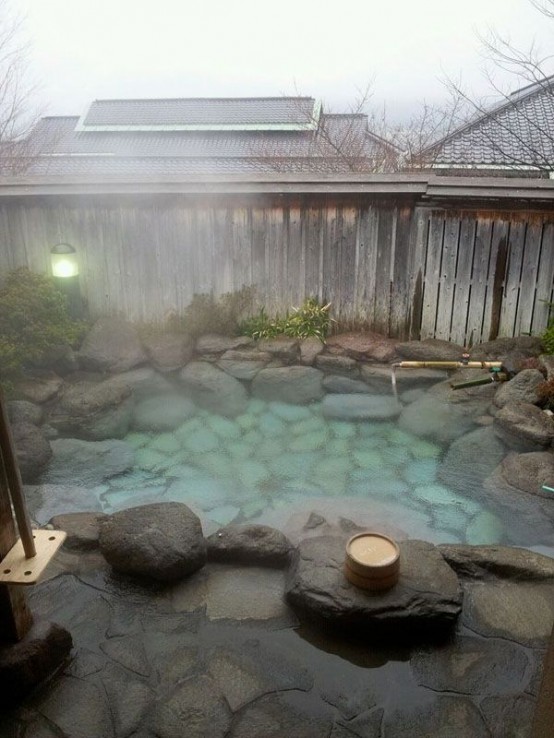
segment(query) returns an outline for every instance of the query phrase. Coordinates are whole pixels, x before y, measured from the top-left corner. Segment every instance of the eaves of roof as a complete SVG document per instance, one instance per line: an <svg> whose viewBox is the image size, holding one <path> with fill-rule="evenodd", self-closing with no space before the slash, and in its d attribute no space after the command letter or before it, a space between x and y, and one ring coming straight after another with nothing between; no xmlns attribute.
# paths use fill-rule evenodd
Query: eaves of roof
<svg viewBox="0 0 554 738"><path fill-rule="evenodd" d="M554 180L487 177L445 177L421 174L330 174L254 173L246 175L179 177L170 176L135 179L115 178L94 180L89 177L52 177L42 176L0 177L0 198L21 197L113 195L154 195L175 194L204 195L241 194L245 195L280 194L366 194L378 196L405 196L414 198L423 203L452 200L468 202L477 201L525 201L554 205Z"/></svg>

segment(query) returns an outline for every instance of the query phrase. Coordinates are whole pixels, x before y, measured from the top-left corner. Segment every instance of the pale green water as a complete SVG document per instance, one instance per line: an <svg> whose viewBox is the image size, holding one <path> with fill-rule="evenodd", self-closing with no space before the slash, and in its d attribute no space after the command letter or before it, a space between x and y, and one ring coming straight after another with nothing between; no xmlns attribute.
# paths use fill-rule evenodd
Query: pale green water
<svg viewBox="0 0 554 738"><path fill-rule="evenodd" d="M305 522L311 510L316 510L328 519L346 517L367 526L373 525L429 540L492 543L501 541L504 536L503 524L480 503L452 491L437 481L436 474L444 448L405 432L390 422L339 422L322 418L319 402L303 407L251 399L246 413L232 420L202 410L171 433L130 433L124 440L137 450L134 470L111 480L109 489L102 494L101 501L106 512L151 501L179 501L187 504L198 513L208 530L232 522L266 522L285 529L296 515L298 525Z"/></svg>

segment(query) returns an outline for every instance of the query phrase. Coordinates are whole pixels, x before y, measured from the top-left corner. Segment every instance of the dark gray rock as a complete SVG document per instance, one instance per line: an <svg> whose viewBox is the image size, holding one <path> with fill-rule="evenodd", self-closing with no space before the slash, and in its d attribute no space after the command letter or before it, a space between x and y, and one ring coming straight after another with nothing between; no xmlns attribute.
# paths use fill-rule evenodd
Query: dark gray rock
<svg viewBox="0 0 554 738"><path fill-rule="evenodd" d="M523 738L530 735L530 729L533 723L533 717L535 709L535 700L528 695L517 692L493 695L487 697L480 702L481 712L490 731L491 738Z"/></svg>
<svg viewBox="0 0 554 738"><path fill-rule="evenodd" d="M397 368L395 374L397 387L399 392L404 392L413 389L418 389L427 388L432 385L448 379L448 372L442 370L411 368ZM383 392L388 394L392 394L392 367L389 365L382 366L370 364L361 364L361 377L365 384L370 387L373 392Z"/></svg>
<svg viewBox="0 0 554 738"><path fill-rule="evenodd" d="M293 657L283 654L278 648L269 648L256 639L249 639L233 647L229 646L216 647L209 655L208 668L210 675L234 712L264 694L285 690L310 691L314 684L314 679L306 667Z"/></svg>
<svg viewBox="0 0 554 738"><path fill-rule="evenodd" d="M355 379L360 376L360 370L358 362L356 360L346 356L324 354L320 354L315 360L316 367L327 374L339 375Z"/></svg>
<svg viewBox="0 0 554 738"><path fill-rule="evenodd" d="M145 366L123 372L112 377L110 381L113 386L125 385L132 391L133 395L137 401L156 395L174 392L175 388L171 381L151 367Z"/></svg>
<svg viewBox="0 0 554 738"><path fill-rule="evenodd" d="M502 360L512 352L516 352L529 357L539 355L542 349L542 345L541 338L537 336L520 336L516 337L503 337L490 341L481 343L474 346L470 353L472 360Z"/></svg>
<svg viewBox="0 0 554 738"><path fill-rule="evenodd" d="M244 707L234 718L229 738L282 738L286 736L297 738L319 738L330 735L332 724L331 711L320 710L318 714L314 714L314 710L303 708L293 693L282 692L265 696Z"/></svg>
<svg viewBox="0 0 554 738"><path fill-rule="evenodd" d="M198 517L185 505L174 502L168 503L156 503L128 509L115 513L102 521L100 527L100 548L103 555L113 568L120 573L167 582L176 581L191 574L203 566L206 560L206 545Z"/></svg>
<svg viewBox="0 0 554 738"><path fill-rule="evenodd" d="M507 578L514 582L521 581L554 581L554 559L522 548L499 546L471 546L459 544L443 544L438 547L442 555L452 568L461 576L468 579L485 580L496 578Z"/></svg>
<svg viewBox="0 0 554 738"><path fill-rule="evenodd" d="M514 376L511 380L500 385L494 397L494 405L501 408L506 405L515 402L523 402L533 404L539 403L539 395L537 391L538 386L544 382L544 377L541 372L536 369L525 369Z"/></svg>
<svg viewBox="0 0 554 738"><path fill-rule="evenodd" d="M285 336L280 336L275 338L259 340L258 347L260 351L268 353L275 359L281 360L287 363L297 360L299 349L299 341L293 338L289 338Z"/></svg>
<svg viewBox="0 0 554 738"><path fill-rule="evenodd" d="M17 384L17 394L23 396L26 400L38 404L42 404L48 402L56 397L62 388L64 384L63 380L58 376L54 374L41 375L22 381Z"/></svg>
<svg viewBox="0 0 554 738"><path fill-rule="evenodd" d="M79 361L83 369L91 371L124 372L146 362L148 358L142 346L137 332L134 326L128 322L111 317L109 318L100 318L94 325L85 338L79 352Z"/></svg>
<svg viewBox="0 0 554 738"><path fill-rule="evenodd" d="M323 373L314 368L305 366L293 366L277 368L267 368L260 371L252 382L252 392L253 396L270 401L277 401L295 404L305 404L320 399L324 394L322 385Z"/></svg>
<svg viewBox="0 0 554 738"><path fill-rule="evenodd" d="M0 683L3 687L0 691L0 706L11 707L33 688L53 673L69 656L73 644L71 636L64 628L54 623L39 620L34 622L28 633L19 642L12 644L0 643Z"/></svg>
<svg viewBox="0 0 554 738"><path fill-rule="evenodd" d="M65 531L67 536L64 542L64 548L77 551L90 551L98 548L99 536L99 527L100 521L106 518L106 515L95 512L79 512L56 515L50 520L50 524L56 529Z"/></svg>
<svg viewBox="0 0 554 738"><path fill-rule="evenodd" d="M125 384L110 379L99 383L87 381L78 382L65 388L63 395L51 412L49 418L50 425L65 434L86 440L97 441L113 438L121 438L128 432L133 408L131 389Z"/></svg>
<svg viewBox="0 0 554 738"><path fill-rule="evenodd" d="M502 692L523 690L525 686L524 678L529 667L529 659L523 647L507 641L462 636L447 644L443 648L419 650L412 655L411 666L415 677L418 683L437 692L456 692L471 695L484 695Z"/></svg>
<svg viewBox="0 0 554 738"><path fill-rule="evenodd" d="M331 375L325 377L323 380L323 387L328 393L335 394L351 394L353 393L360 394L373 392L365 382L338 375Z"/></svg>
<svg viewBox="0 0 554 738"><path fill-rule="evenodd" d="M266 352L249 350L229 350L224 353L216 365L224 371L234 377L241 380L252 380L260 370L266 367L272 360L272 355Z"/></svg>
<svg viewBox="0 0 554 738"><path fill-rule="evenodd" d="M229 350L241 348L253 345L254 343L253 339L246 336L231 337L213 334L208 334L198 338L195 348L197 354L208 354L210 355L223 353Z"/></svg>
<svg viewBox="0 0 554 738"><path fill-rule="evenodd" d="M154 396L140 401L134 407L131 425L134 429L149 432L171 432L196 413L196 407L190 399L179 394L172 393Z"/></svg>
<svg viewBox="0 0 554 738"><path fill-rule="evenodd" d="M146 717L153 703L154 694L148 685L132 676L124 669L108 664L103 670L100 677L107 696L116 736L136 736L141 725L146 721Z"/></svg>
<svg viewBox="0 0 554 738"><path fill-rule="evenodd" d="M209 560L227 563L235 563L280 568L288 566L293 546L286 536L278 530L267 526L251 524L243 525L235 525L231 524L219 530L207 538Z"/></svg>
<svg viewBox="0 0 554 738"><path fill-rule="evenodd" d="M438 470L438 477L442 482L456 490L465 491L473 487L480 487L483 482L503 459L506 453L506 448L490 426L466 433L451 444Z"/></svg>
<svg viewBox="0 0 554 738"><path fill-rule="evenodd" d="M300 363L309 366L313 365L315 359L324 349L324 345L320 339L314 336L301 340L299 348L300 354Z"/></svg>
<svg viewBox="0 0 554 738"><path fill-rule="evenodd" d="M357 394L327 394L322 403L322 413L324 417L341 420L388 420L398 417L403 408L394 397L356 393Z"/></svg>
<svg viewBox="0 0 554 738"><path fill-rule="evenodd" d="M381 363L387 363L393 361L397 356L395 348L396 344L395 340L376 333L367 333L351 332L330 336L326 342L326 353L336 355L347 356L362 362Z"/></svg>
<svg viewBox="0 0 554 738"><path fill-rule="evenodd" d="M43 482L51 484L64 484L79 485L85 487L93 487L99 485L106 480L131 468L134 462L134 451L125 441L109 440L93 442L70 438L53 440L51 444L53 456L48 468L43 477Z"/></svg>
<svg viewBox="0 0 554 738"><path fill-rule="evenodd" d="M22 480L26 484L35 482L47 467L52 457L52 449L50 443L45 437L42 431L36 426L29 423L18 423L12 427L12 433L17 459Z"/></svg>
<svg viewBox="0 0 554 738"><path fill-rule="evenodd" d="M550 446L554 438L554 419L539 408L532 404L521 402L514 402L500 409L495 417L493 427L496 434L510 448L521 451L527 451L540 450Z"/></svg>
<svg viewBox="0 0 554 738"><path fill-rule="evenodd" d="M179 683L170 695L162 700L156 707L153 722L153 728L157 738L208 738L223 738L228 735L228 731L231 723L231 712L227 703L213 681L208 677L203 675L191 677Z"/></svg>
<svg viewBox="0 0 554 738"><path fill-rule="evenodd" d="M452 695L446 696L426 695L427 699L421 698L414 703L388 711L385 717L383 735L393 738L475 738L489 738L490 734L477 707L469 698Z"/></svg>
<svg viewBox="0 0 554 738"><path fill-rule="evenodd" d="M91 682L73 677L63 676L46 695L39 705L39 710L57 729L58 735L71 736L78 738L112 738L113 732L111 717L106 695L102 686L98 686Z"/></svg>
<svg viewBox="0 0 554 738"><path fill-rule="evenodd" d="M396 344L396 352L402 360L429 361L461 361L465 350L461 345L438 339L427 339L422 341L415 340Z"/></svg>
<svg viewBox="0 0 554 738"><path fill-rule="evenodd" d="M161 332L143 336L142 340L147 355L155 369L163 373L175 371L183 367L192 358L193 352L193 342L190 336L184 333L170 332Z"/></svg>
<svg viewBox="0 0 554 738"><path fill-rule="evenodd" d="M43 409L38 405L29 401L21 400L12 400L7 403L8 415L9 420L12 425L24 423L25 424L40 425L43 417Z"/></svg>
<svg viewBox="0 0 554 738"><path fill-rule="evenodd" d="M554 474L554 454L551 450L541 452L532 452L519 454L515 452L508 454L498 467L497 472L508 485L531 494L539 496L554 502L554 493L542 490L542 485L553 486Z"/></svg>
<svg viewBox="0 0 554 738"><path fill-rule="evenodd" d="M248 400L247 393L243 385L235 378L207 362L198 361L189 363L180 373L179 377L181 382L193 399L198 405L218 414L230 417L234 417L245 411Z"/></svg>
<svg viewBox="0 0 554 738"><path fill-rule="evenodd" d="M341 538L323 536L302 541L294 554L286 594L288 602L302 614L339 626L362 630L367 634L400 633L409 636L427 629L437 631L454 623L461 610L462 596L456 575L444 560L437 548L425 542L412 540L401 542L401 570L399 582L390 590L380 593L368 593L353 586L344 578L345 541Z"/></svg>

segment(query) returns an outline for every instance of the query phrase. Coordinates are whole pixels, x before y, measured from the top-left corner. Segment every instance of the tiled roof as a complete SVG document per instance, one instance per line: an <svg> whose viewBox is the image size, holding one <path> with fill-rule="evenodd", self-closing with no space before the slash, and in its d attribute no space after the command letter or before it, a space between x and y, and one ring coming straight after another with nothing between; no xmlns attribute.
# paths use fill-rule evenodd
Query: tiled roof
<svg viewBox="0 0 554 738"><path fill-rule="evenodd" d="M394 151L393 145L368 132L366 115L352 115L320 114L317 130L267 130L255 128L244 130L165 129L161 130L143 130L130 127L124 129L104 130L83 128L78 117L46 117L39 122L28 141L29 173L42 174L113 174L192 173L242 172L266 170L295 171L347 171L352 168L348 159L356 159L356 169L370 171L380 165L386 154ZM285 111L292 98L284 98L286 105L280 105L282 99L263 98L257 108L269 107L269 99L276 111ZM254 108L248 104L244 120ZM303 101L313 102L313 98L297 98ZM163 104L176 101L151 101ZM238 102L232 99L233 106Z"/></svg>
<svg viewBox="0 0 554 738"><path fill-rule="evenodd" d="M202 98L123 100L101 100L93 102L80 124L83 129L92 128L110 129L151 127L170 128L223 126L227 127L296 125L304 126L317 119L316 101L310 97L278 98Z"/></svg>
<svg viewBox="0 0 554 738"><path fill-rule="evenodd" d="M542 82L525 88L516 92L500 105L449 135L422 153L432 161L432 166L455 168L521 168L554 169L554 79L550 78Z"/></svg>

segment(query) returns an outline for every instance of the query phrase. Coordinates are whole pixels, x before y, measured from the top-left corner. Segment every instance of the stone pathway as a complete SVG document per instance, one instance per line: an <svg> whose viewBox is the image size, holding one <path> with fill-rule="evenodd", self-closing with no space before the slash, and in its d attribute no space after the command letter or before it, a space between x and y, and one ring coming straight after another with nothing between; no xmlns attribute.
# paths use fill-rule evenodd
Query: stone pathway
<svg viewBox="0 0 554 738"><path fill-rule="evenodd" d="M554 617L554 560L517 549L447 545L440 550L458 574L464 595L462 612L451 638L437 644L401 646L393 640L372 642L300 621L283 599L286 574L281 570L210 563L186 580L170 585L142 585L112 572L98 551L62 551L49 571L49 578L31 591L31 607L37 617L58 622L69 630L75 643L71 661L57 675L0 720L1 738L250 738L370 738L467 737L527 737L540 681L541 665Z"/></svg>

